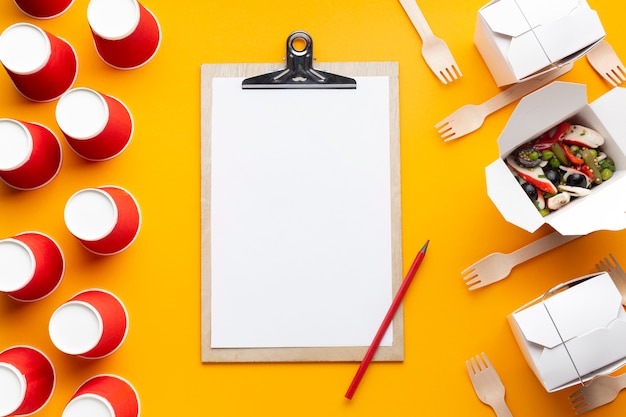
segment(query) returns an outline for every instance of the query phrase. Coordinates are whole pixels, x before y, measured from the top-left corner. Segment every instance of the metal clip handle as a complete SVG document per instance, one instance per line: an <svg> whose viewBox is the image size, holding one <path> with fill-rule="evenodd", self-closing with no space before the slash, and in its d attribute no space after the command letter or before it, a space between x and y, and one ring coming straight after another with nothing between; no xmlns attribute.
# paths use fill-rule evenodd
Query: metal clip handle
<svg viewBox="0 0 626 417"><path fill-rule="evenodd" d="M284 69L261 75L245 79L242 83L242 89L260 89L319 88L352 89L356 89L356 82L354 79L314 69L313 66L313 41L310 35L303 31L295 31L287 38L286 45L286 57L287 67ZM294 46L298 40L304 41L304 46L301 50Z"/></svg>

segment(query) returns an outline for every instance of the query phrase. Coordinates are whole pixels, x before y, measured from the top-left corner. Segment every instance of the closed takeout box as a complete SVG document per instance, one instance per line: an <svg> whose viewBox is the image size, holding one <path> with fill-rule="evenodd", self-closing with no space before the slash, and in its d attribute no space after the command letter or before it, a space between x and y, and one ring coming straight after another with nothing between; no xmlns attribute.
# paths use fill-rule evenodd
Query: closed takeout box
<svg viewBox="0 0 626 417"><path fill-rule="evenodd" d="M474 42L498 86L516 83L555 69L580 58L604 38L605 33L597 13L591 9L585 0L494 0L479 9L474 36Z"/></svg>
<svg viewBox="0 0 626 417"><path fill-rule="evenodd" d="M582 84L559 82L553 82L522 99L513 112L498 140L499 158L486 167L487 194L507 221L532 233L546 223L563 235L583 235L599 230L621 230L626 228L626 89L617 87L587 105L586 86ZM503 159L521 145L539 136L565 120L594 129L604 136L606 142L600 148L615 161L616 171L610 179L592 188L591 195L578 198L558 210L543 217L523 190Z"/></svg>
<svg viewBox="0 0 626 417"><path fill-rule="evenodd" d="M551 392L566 388L588 380L597 375L610 373L626 363L626 313L621 304L621 296L608 273L602 273L582 277L554 289L508 316L508 320L514 335L527 362L546 390Z"/></svg>

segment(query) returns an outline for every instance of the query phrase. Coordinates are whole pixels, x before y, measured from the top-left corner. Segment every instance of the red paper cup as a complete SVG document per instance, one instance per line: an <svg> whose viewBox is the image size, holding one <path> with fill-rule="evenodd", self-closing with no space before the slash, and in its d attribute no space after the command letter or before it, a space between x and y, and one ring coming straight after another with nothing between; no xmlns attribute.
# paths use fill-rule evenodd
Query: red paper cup
<svg viewBox="0 0 626 417"><path fill-rule="evenodd" d="M133 134L133 121L130 111L122 102L115 98L87 88L74 88L63 94L56 106L56 120L69 145L77 154L85 159L93 161L101 161L110 159L118 155L128 146Z"/></svg>
<svg viewBox="0 0 626 417"><path fill-rule="evenodd" d="M128 315L124 305L114 294L103 290L95 289L90 289L77 294L58 308L52 315L49 324L49 335L54 345L64 353L89 359L97 359L110 355L118 349L126 338L128 327Z"/></svg>
<svg viewBox="0 0 626 417"><path fill-rule="evenodd" d="M64 215L66 226L85 248L94 253L101 255L112 255L127 249L137 237L141 224L141 215L138 203L130 193L121 187L109 186L103 186L96 188L89 188L78 191L66 203Z"/></svg>
<svg viewBox="0 0 626 417"><path fill-rule="evenodd" d="M56 381L56 376L54 368L47 356L37 349L26 346L15 346L0 352L0 416L12 416L33 414L45 406L53 393Z"/></svg>
<svg viewBox="0 0 626 417"><path fill-rule="evenodd" d="M65 260L60 247L53 239L43 233L35 232L25 232L9 238L0 240L0 283L0 291L19 301L37 301L51 294L59 285L64 275L65 267Z"/></svg>
<svg viewBox="0 0 626 417"><path fill-rule="evenodd" d="M61 167L62 161L62 151L60 141L50 129L37 123L19 121L14 119L0 118L0 179L8 185L14 188L24 190L30 190L42 187L56 177Z"/></svg>
<svg viewBox="0 0 626 417"><path fill-rule="evenodd" d="M44 102L55 100L71 87L76 80L78 68L77 56L72 46L64 40L47 32L36 26L28 23L18 23L8 27L0 36L0 60L18 92L31 101Z"/></svg>
<svg viewBox="0 0 626 417"><path fill-rule="evenodd" d="M114 68L127 70L139 67L150 61L156 53L160 45L161 39L161 31L159 23L155 16L147 9L135 0L91 0L88 5L87 14L88 21L93 37L96 50L103 61Z"/></svg>
<svg viewBox="0 0 626 417"><path fill-rule="evenodd" d="M48 19L56 17L67 11L72 4L74 0L14 0L17 7L25 14L33 18L40 19Z"/></svg>
<svg viewBox="0 0 626 417"><path fill-rule="evenodd" d="M86 381L79 387L66 406L61 417L138 417L140 413L140 402L138 394L134 387L126 380L118 376L106 374L102 374L94 377Z"/></svg>

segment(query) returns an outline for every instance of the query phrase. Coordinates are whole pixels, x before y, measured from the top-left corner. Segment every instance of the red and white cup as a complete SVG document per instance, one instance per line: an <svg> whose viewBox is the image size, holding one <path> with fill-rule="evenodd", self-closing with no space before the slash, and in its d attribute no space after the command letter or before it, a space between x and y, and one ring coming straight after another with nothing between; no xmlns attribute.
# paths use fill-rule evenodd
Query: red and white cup
<svg viewBox="0 0 626 417"><path fill-rule="evenodd" d="M140 402L138 393L132 385L125 379L115 375L105 374L101 374L93 377L84 382L77 390L65 407L63 412L62 417L138 417L140 414Z"/></svg>
<svg viewBox="0 0 626 417"><path fill-rule="evenodd" d="M141 214L139 206L134 197L125 189L115 186L103 186L95 188L88 188L80 190L70 197L66 204L64 212L65 223L71 234L75 236L86 249L96 254L103 255L111 255L119 253L129 247L137 237L141 226Z"/></svg>
<svg viewBox="0 0 626 417"><path fill-rule="evenodd" d="M60 171L62 160L62 150L60 141L50 129L40 124L32 122L23 122L18 120L6 118L0 118L0 179L11 187L22 190L30 190L42 187L54 179Z"/></svg>
<svg viewBox="0 0 626 417"><path fill-rule="evenodd" d="M48 329L51 340L60 351L69 355L77 356L89 359L97 359L110 355L118 349L125 339L128 331L128 314L124 305L118 297L107 291L99 289L88 289L77 294L57 308L50 318Z"/></svg>
<svg viewBox="0 0 626 417"><path fill-rule="evenodd" d="M137 68L143 66L151 60L158 50L161 42L161 31L159 23L154 14L136 0L90 0L87 11L87 18L92 34L96 51L103 61L114 68L126 70Z"/></svg>
<svg viewBox="0 0 626 417"><path fill-rule="evenodd" d="M56 374L53 364L45 354L35 348L27 346L15 346L0 352L0 416L6 416L29 415L35 413L46 405L54 390L56 382Z"/></svg>
<svg viewBox="0 0 626 417"><path fill-rule="evenodd" d="M133 134L134 126L131 113L124 103L117 99L88 88L74 88L63 94L56 105L56 120L70 147L82 158L93 161L101 161L111 159L118 155L128 146Z"/></svg>
<svg viewBox="0 0 626 417"><path fill-rule="evenodd" d="M51 237L39 232L25 232L0 241L0 291L17 300L30 302L42 299L52 293L61 283L65 270L65 261L63 253L60 247Z"/></svg>
<svg viewBox="0 0 626 417"><path fill-rule="evenodd" d="M35 25L27 23L16 23L5 29L0 36L0 61L4 67L18 92L31 101L40 102L48 102L58 98L73 85L77 77L78 69L78 63L77 56L72 46L65 40L49 33Z"/></svg>
<svg viewBox="0 0 626 417"><path fill-rule="evenodd" d="M25 14L33 18L40 19L48 19L56 17L62 14L70 8L74 1L75 0L14 0L14 2L19 9Z"/></svg>

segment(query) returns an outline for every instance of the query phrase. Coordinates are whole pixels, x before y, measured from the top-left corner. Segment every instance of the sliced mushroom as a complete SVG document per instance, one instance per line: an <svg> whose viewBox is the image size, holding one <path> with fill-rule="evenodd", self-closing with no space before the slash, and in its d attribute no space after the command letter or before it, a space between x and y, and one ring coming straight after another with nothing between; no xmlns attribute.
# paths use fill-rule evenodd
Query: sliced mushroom
<svg viewBox="0 0 626 417"><path fill-rule="evenodd" d="M587 188L573 186L563 185L559 185L559 190L563 191L575 197L582 197L587 196L591 194L591 190Z"/></svg>
<svg viewBox="0 0 626 417"><path fill-rule="evenodd" d="M567 192L563 192L555 195L547 199L547 205L549 209L553 211L561 208L570 202L571 199L569 194Z"/></svg>

